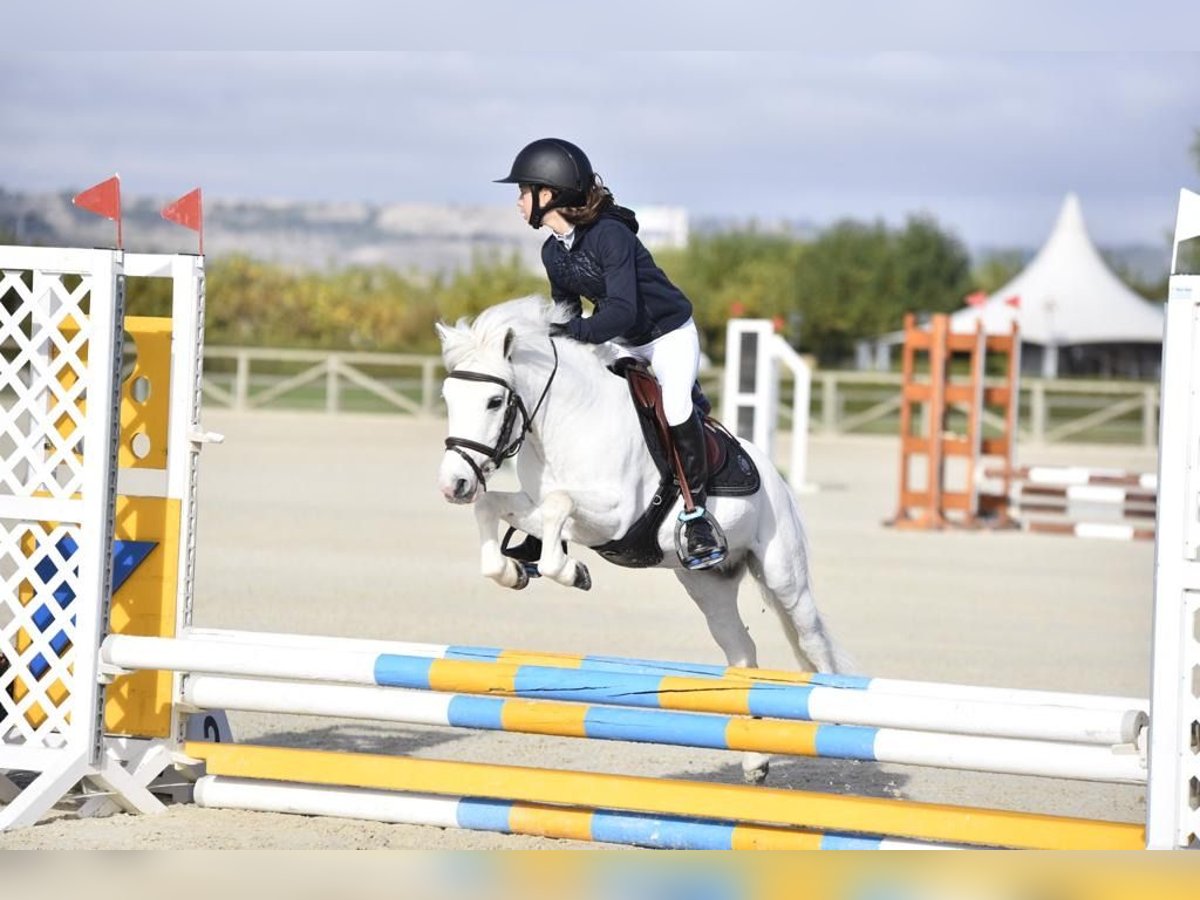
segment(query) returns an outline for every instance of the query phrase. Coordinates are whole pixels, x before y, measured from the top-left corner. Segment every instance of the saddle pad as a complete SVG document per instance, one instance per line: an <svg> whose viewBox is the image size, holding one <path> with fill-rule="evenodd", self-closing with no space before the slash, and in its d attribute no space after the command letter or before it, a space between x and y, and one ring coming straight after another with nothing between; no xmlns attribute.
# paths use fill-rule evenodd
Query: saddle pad
<svg viewBox="0 0 1200 900"><path fill-rule="evenodd" d="M706 415L703 419L710 473L706 488L709 496L744 496L756 493L761 485L760 475L754 463L738 440L714 418ZM674 468L669 464L659 431L659 411L661 407L661 393L657 382L644 366L627 364L616 373L627 379L648 449L662 478L674 479Z"/></svg>

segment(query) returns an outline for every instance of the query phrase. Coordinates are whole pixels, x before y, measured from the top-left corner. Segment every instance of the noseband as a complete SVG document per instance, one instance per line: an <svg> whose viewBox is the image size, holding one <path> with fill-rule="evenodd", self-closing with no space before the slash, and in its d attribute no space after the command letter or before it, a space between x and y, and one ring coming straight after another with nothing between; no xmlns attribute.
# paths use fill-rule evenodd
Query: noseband
<svg viewBox="0 0 1200 900"><path fill-rule="evenodd" d="M517 454L527 436L556 375L559 362L557 348L551 339L554 365L533 412L529 414L521 398L513 386L499 377L479 372L456 370L447 374L447 378L498 384L506 390L507 396L501 429L494 446L489 446L473 440L451 436L446 438L444 443L447 450L455 452L465 460L474 472L481 486L486 490L486 477L482 468L463 448L480 453L497 468L505 460ZM510 441L518 412L522 420L520 430L516 437Z"/></svg>

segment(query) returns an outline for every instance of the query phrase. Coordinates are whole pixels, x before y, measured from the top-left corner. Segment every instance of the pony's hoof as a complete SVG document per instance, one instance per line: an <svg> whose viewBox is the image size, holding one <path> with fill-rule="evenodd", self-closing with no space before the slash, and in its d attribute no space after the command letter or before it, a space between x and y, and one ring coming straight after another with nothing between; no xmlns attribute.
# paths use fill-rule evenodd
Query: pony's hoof
<svg viewBox="0 0 1200 900"><path fill-rule="evenodd" d="M530 584L530 577L524 566L516 564L517 581L512 586L512 590L523 590Z"/></svg>
<svg viewBox="0 0 1200 900"><path fill-rule="evenodd" d="M592 583L588 569L583 563L576 561L575 565L576 567L572 586L583 591L587 591L591 589Z"/></svg>

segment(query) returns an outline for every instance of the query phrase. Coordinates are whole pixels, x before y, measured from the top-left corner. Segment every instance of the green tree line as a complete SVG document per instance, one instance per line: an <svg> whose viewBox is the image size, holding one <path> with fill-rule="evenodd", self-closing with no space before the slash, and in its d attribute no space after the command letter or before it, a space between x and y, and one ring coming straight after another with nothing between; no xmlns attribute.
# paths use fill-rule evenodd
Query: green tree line
<svg viewBox="0 0 1200 900"><path fill-rule="evenodd" d="M995 255L974 266L964 245L929 216L915 216L899 227L843 220L808 239L750 229L692 237L685 249L657 251L656 261L692 300L708 353L722 356L725 324L731 316L771 317L794 345L830 366L851 358L856 340L898 329L906 312L932 313L959 310L969 292L993 292L1020 270L1025 261L1018 253ZM524 267L517 256L479 255L465 270L437 275L397 271L385 267L351 268L333 272L301 271L240 256L213 259L207 267L206 339L209 343L426 353L437 351L433 322L474 315L489 305L521 295L547 292L545 276ZM129 313L161 316L169 310L169 287L165 282L137 280L130 285Z"/></svg>
<svg viewBox="0 0 1200 900"><path fill-rule="evenodd" d="M898 328L906 311L941 311L959 308L966 294L980 286L963 245L929 218L914 218L901 228L853 222L840 222L811 239L747 230L692 237L685 250L659 251L657 261L694 302L696 319L710 354L721 354L726 320L735 315L775 318L795 344L831 364L850 355L855 339ZM378 267L345 269L333 272L301 271L240 256L211 259L206 272L206 338L208 343L433 353L437 348L433 322L474 315L489 305L517 296L547 291L544 275L526 269L516 256L480 255L465 270L433 276ZM161 316L170 310L169 286L164 282L138 279L130 284L129 313ZM1001 280L1012 273L993 267L982 274Z"/></svg>
<svg viewBox="0 0 1200 900"><path fill-rule="evenodd" d="M965 296L977 287L965 246L927 217L914 217L901 228L889 228L881 223L839 222L809 240L745 231L694 238L684 250L657 254L658 262L695 303L697 322L705 336L707 348L720 352L725 323L733 314L776 319L783 333L800 349L815 354L823 363L835 363L851 356L855 340L899 328L907 311L936 312L961 308Z"/></svg>

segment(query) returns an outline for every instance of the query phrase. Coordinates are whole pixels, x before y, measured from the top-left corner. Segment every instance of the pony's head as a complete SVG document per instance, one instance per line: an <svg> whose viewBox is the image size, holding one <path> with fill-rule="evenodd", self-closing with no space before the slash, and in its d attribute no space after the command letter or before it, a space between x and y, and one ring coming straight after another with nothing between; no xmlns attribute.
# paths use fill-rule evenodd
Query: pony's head
<svg viewBox="0 0 1200 900"><path fill-rule="evenodd" d="M489 307L471 322L463 318L454 327L439 322L436 326L448 375L442 388L449 415L447 449L439 470L439 487L448 502L469 503L476 499L488 475L496 469L520 435L534 409L519 397L513 365L515 355L552 357L548 336L549 324L563 314L541 297L526 297Z"/></svg>

